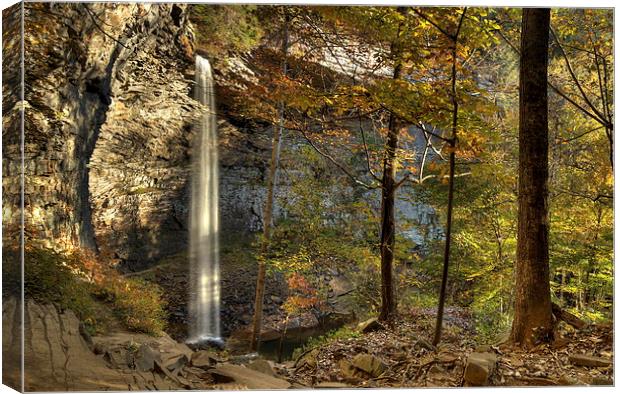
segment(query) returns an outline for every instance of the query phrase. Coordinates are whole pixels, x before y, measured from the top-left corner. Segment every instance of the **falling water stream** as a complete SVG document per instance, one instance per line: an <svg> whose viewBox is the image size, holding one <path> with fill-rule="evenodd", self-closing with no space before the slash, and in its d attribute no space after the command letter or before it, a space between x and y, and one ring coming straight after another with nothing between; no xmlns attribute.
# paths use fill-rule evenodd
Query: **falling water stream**
<svg viewBox="0 0 620 394"><path fill-rule="evenodd" d="M207 59L196 56L195 99L206 107L207 111L198 122L194 155L191 198L190 223L190 314L189 343L208 342L221 342L220 323L220 283L219 260L219 221L218 206L219 194L218 185L219 179L218 158L217 123L215 111L215 94L211 66Z"/></svg>

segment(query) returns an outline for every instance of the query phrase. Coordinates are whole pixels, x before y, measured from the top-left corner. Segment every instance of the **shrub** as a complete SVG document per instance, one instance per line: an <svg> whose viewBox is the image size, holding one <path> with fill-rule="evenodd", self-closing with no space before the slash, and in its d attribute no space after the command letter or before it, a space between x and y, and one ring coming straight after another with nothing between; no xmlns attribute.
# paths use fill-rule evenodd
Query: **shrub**
<svg viewBox="0 0 620 394"><path fill-rule="evenodd" d="M63 254L47 248L39 247L33 247L29 245L24 248L24 294L27 300L32 300L43 303L52 303L63 309L72 309L85 324L88 330L93 333L100 324L95 302L91 296L92 292L92 284L76 275L82 268L81 261L73 255ZM3 290L5 295L21 293L21 257L19 247L6 247L3 251L3 277L5 284Z"/></svg>
<svg viewBox="0 0 620 394"><path fill-rule="evenodd" d="M125 278L103 261L96 258L92 252L81 250L60 252L41 246L27 245L24 250L24 292L26 298L45 303L52 303L63 309L72 309L85 324L88 330L93 333L102 329L109 318L100 304L95 300L103 301L128 328L133 330L158 335L165 327L165 316L161 292L158 286L139 279ZM4 296L21 293L21 265L20 252L17 246L3 248L3 292Z"/></svg>
<svg viewBox="0 0 620 394"><path fill-rule="evenodd" d="M106 278L97 290L97 294L105 300L111 303L116 314L128 328L137 331L155 335L159 335L164 330L166 318L162 298L162 294L160 289L157 285L143 280L130 278L124 278L117 274Z"/></svg>

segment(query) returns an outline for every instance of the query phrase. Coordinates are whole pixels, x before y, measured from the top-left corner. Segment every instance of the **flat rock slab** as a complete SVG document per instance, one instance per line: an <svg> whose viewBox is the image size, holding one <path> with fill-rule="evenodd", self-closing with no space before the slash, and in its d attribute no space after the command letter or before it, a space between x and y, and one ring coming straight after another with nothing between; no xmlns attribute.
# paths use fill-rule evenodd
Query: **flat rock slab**
<svg viewBox="0 0 620 394"><path fill-rule="evenodd" d="M464 374L464 380L471 385L476 386L482 386L487 384L489 378L495 370L497 359L495 353L486 352L484 353L472 353L468 358Z"/></svg>
<svg viewBox="0 0 620 394"><path fill-rule="evenodd" d="M222 378L227 381L221 383L235 383L246 386L249 389L260 389L264 390L273 389L287 389L291 387L291 385L288 381L271 376L242 366L230 364L221 364L217 368L207 371L217 379Z"/></svg>
<svg viewBox="0 0 620 394"><path fill-rule="evenodd" d="M277 375L275 372L273 367L269 361L262 359L257 359L247 365L248 368L271 376L276 377Z"/></svg>
<svg viewBox="0 0 620 394"><path fill-rule="evenodd" d="M205 350L201 350L196 352L191 355L191 365L195 367L202 368L208 368L216 364L218 360L216 356L212 353Z"/></svg>
<svg viewBox="0 0 620 394"><path fill-rule="evenodd" d="M60 311L52 305L29 301L23 306L26 317L24 344L24 363L27 372L25 376L25 391L61 391L65 392L82 391L91 392L109 390L116 391L139 390L176 390L183 388L175 381L170 381L160 374L151 371L145 372L128 369L126 361L122 360L124 371L110 367L102 355L96 355L82 335L79 328L80 321L71 310ZM9 326L7 330L3 324L3 346L7 348L21 345L21 330L17 331ZM16 308L16 301L4 301L3 306L3 316L16 311L21 314L21 308Z"/></svg>
<svg viewBox="0 0 620 394"><path fill-rule="evenodd" d="M371 376L375 378L379 376L384 372L386 368L386 364L380 359L372 355L368 354L358 354L353 358L352 363L353 366L367 373Z"/></svg>
<svg viewBox="0 0 620 394"><path fill-rule="evenodd" d="M367 333L383 329L383 327L377 318L372 318L358 324L358 330L363 333Z"/></svg>
<svg viewBox="0 0 620 394"><path fill-rule="evenodd" d="M143 343L133 355L133 367L139 371L144 372L152 371L155 365L154 365L156 361L161 361L161 356L157 353L149 346Z"/></svg>
<svg viewBox="0 0 620 394"><path fill-rule="evenodd" d="M574 354L569 356L569 360L572 364L577 366L596 367L606 367L611 365L612 361L605 358L588 355L582 355Z"/></svg>

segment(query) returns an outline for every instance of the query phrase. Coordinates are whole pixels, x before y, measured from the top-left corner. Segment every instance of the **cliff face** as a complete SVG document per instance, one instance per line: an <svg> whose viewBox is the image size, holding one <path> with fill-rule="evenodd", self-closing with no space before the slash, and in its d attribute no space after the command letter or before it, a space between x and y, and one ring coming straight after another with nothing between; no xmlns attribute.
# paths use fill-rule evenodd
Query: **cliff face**
<svg viewBox="0 0 620 394"><path fill-rule="evenodd" d="M60 247L88 247L116 259L129 269L139 269L161 256L186 250L191 147L195 132L191 127L203 109L192 97L194 74L193 34L185 6L165 4L62 4L28 3L25 7L25 158L25 225L27 238ZM269 161L270 130L233 126L220 115L221 192L220 203L222 228L226 232L260 230L264 190L264 165ZM20 220L20 178L21 172L19 95L20 91L19 18L11 18L4 39L5 60L3 93L4 97L3 176L5 239L17 239ZM219 83L230 83L230 75Z"/></svg>
<svg viewBox="0 0 620 394"><path fill-rule="evenodd" d="M192 70L192 33L186 18L184 6L160 4L64 4L27 3L25 7L25 220L27 237L65 246L78 246L95 248L124 260L156 257L162 243L174 250L175 243L184 242L187 217L186 209L189 151L194 117L200 113L199 105L190 97L192 78L182 75L184 69ZM19 119L16 100L10 100L11 108L5 107L5 130L10 129L12 137L4 140L4 187L10 202L18 201L19 187ZM18 203L13 203L5 213L6 228L19 221Z"/></svg>
<svg viewBox="0 0 620 394"><path fill-rule="evenodd" d="M195 132L192 126L203 109L192 97L194 74L193 34L185 6L166 4L76 4L25 3L25 130L25 192L24 196L26 237L60 247L88 247L113 258L129 269L140 269L160 257L186 250L191 147ZM242 59L225 59L216 73L218 88L220 167L220 213L223 234L260 230L265 193L265 167L269 161L272 129L227 114L230 92L227 88L254 76ZM20 175L19 46L19 18L13 18L4 37L5 62L3 83L4 111L3 157L4 227L5 240L15 240L20 221ZM278 198L289 198L293 181L288 177L296 168L294 163L279 176ZM306 143L292 131L285 137L283 149L292 152ZM276 209L275 216L286 215Z"/></svg>

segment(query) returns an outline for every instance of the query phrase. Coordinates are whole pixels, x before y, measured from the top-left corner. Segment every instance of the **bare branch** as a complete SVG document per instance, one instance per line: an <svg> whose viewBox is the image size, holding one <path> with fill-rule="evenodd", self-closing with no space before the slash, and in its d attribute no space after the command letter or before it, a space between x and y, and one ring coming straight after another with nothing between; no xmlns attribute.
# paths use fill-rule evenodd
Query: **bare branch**
<svg viewBox="0 0 620 394"><path fill-rule="evenodd" d="M359 117L359 127L361 134L366 158L367 168L372 177L379 182L381 182L381 179L377 177L371 169L370 156L364 130L362 124L362 119L361 114L358 113Z"/></svg>
<svg viewBox="0 0 620 394"><path fill-rule="evenodd" d="M444 35L452 40L454 38L453 37L450 33L445 30L435 22L419 10L414 8L413 7L413 12L428 22L432 25Z"/></svg>
<svg viewBox="0 0 620 394"><path fill-rule="evenodd" d="M100 31L106 36L114 41L123 47L127 49L129 49L127 46L117 39L105 31L98 23L92 11L86 4L82 4L83 7L89 15L95 27Z"/></svg>
<svg viewBox="0 0 620 394"><path fill-rule="evenodd" d="M299 131L307 142L309 143L314 150L322 156L327 159L338 168L354 182L359 185L371 190L376 189L380 186L372 185L368 184L360 180L351 172L343 165L337 161L334 157L325 151L321 150L312 140L307 134L305 128L292 129Z"/></svg>
<svg viewBox="0 0 620 394"><path fill-rule="evenodd" d="M559 48L563 58L566 66L573 81L576 85L583 99L590 108L596 115L602 119L605 119L605 117L592 103L589 99L577 77L571 65L567 55L559 39L555 33L553 28L550 29L551 34Z"/></svg>

